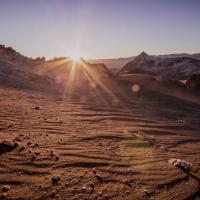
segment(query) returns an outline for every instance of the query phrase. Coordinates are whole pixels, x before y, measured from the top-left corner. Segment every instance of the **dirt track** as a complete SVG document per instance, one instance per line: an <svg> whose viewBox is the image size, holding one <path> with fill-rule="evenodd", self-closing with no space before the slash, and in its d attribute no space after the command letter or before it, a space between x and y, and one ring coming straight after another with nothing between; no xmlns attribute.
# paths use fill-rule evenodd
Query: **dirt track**
<svg viewBox="0 0 200 200"><path fill-rule="evenodd" d="M200 105L179 100L172 97L166 98L145 98L140 94L131 96L118 102L113 101L108 98L104 99L91 95L70 100L65 98L9 89L0 89L0 141L7 140L12 140L18 136L21 141L21 145L12 151L5 153L0 153L0 189L5 185L12 186L7 193L7 199L92 199L166 199L199 199L199 186L197 182L166 162L171 158L181 158L193 163L196 174L200 175ZM61 179L56 185L52 185L51 178L57 174ZM154 141L152 144L140 135L143 134Z"/></svg>

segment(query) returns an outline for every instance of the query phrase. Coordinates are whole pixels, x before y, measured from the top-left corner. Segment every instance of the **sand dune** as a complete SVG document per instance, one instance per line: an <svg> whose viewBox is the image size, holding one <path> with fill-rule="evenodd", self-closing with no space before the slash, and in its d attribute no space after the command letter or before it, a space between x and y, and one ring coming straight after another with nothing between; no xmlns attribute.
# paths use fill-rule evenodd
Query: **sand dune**
<svg viewBox="0 0 200 200"><path fill-rule="evenodd" d="M58 96L48 95L4 88L0 89L1 98L0 105L1 109L0 116L0 140L19 141L19 146L8 152L0 152L0 188L10 185L9 191L5 193L8 199L107 199L196 199L199 194L199 186L197 181L175 167L168 164L169 158L182 158L194 164L195 174L199 174L200 161L199 157L200 149L200 136L199 132L200 106L188 101L162 95L149 95L141 91L137 93L129 92L120 95L117 102L107 95L101 94L104 99L99 98L96 94L90 93L86 96L77 96L71 99Z"/></svg>

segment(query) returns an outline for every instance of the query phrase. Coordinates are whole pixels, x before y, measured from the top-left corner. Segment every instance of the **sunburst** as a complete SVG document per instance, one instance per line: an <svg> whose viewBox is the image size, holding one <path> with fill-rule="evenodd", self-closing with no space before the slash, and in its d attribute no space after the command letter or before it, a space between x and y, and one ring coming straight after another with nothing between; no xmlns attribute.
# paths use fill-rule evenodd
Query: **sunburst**
<svg viewBox="0 0 200 200"><path fill-rule="evenodd" d="M81 54L78 52L74 52L70 53L70 58L75 62L80 62L81 60Z"/></svg>

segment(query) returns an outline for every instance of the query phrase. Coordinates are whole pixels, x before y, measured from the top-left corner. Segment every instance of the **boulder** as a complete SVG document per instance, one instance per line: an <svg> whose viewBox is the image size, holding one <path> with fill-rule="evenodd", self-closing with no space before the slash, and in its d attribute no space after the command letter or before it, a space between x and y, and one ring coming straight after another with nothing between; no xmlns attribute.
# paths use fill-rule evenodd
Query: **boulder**
<svg viewBox="0 0 200 200"><path fill-rule="evenodd" d="M12 151L13 150L18 146L20 145L16 144L16 142L14 141L15 142L6 140L0 143L0 154L1 154Z"/></svg>

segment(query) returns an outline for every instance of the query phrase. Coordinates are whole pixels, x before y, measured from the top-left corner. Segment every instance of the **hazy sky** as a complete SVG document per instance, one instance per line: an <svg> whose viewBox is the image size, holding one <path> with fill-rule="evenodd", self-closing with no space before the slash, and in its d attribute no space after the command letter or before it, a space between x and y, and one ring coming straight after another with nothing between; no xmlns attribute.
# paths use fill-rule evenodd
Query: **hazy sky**
<svg viewBox="0 0 200 200"><path fill-rule="evenodd" d="M142 51L152 54L160 54L182 52L194 53L195 52L200 52L200 0L0 0L0 43L11 46L25 55L34 57L39 56L45 56L49 58L56 56L67 56L73 51L78 51L84 56L88 58L101 58L126 57L136 55Z"/></svg>

